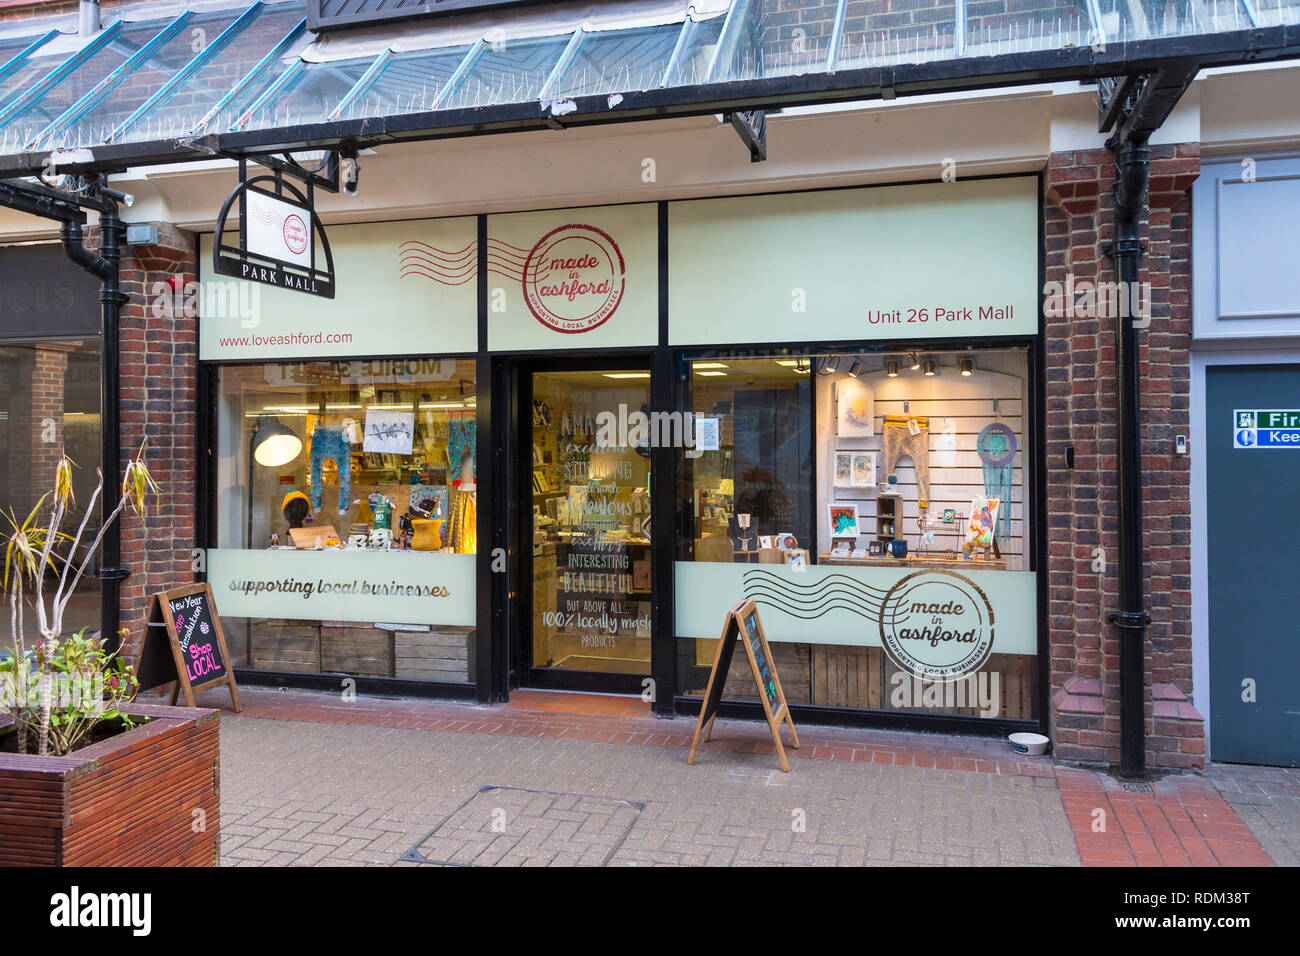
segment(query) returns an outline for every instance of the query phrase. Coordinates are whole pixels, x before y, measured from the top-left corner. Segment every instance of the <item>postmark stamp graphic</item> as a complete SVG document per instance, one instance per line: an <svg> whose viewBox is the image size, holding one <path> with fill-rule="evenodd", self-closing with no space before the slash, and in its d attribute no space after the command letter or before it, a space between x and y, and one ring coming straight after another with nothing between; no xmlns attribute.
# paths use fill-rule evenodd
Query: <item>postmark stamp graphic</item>
<svg viewBox="0 0 1300 956"><path fill-rule="evenodd" d="M557 228L543 236L532 248L525 263L522 283L525 299L532 314L545 326L561 333L574 334L590 331L604 323L617 309L625 290L625 262L617 243L604 231L587 224L569 224Z"/></svg>

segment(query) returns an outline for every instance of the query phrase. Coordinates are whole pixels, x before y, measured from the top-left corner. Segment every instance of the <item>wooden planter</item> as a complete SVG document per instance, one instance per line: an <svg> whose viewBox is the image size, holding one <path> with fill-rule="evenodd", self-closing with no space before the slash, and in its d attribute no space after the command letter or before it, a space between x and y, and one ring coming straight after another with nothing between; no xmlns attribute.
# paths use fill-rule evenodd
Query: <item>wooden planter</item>
<svg viewBox="0 0 1300 956"><path fill-rule="evenodd" d="M60 758L0 753L0 865L110 866L217 865L219 858L219 712L215 710L136 704L123 708L129 715L152 717L151 721ZM0 716L0 733L8 728L11 719Z"/></svg>

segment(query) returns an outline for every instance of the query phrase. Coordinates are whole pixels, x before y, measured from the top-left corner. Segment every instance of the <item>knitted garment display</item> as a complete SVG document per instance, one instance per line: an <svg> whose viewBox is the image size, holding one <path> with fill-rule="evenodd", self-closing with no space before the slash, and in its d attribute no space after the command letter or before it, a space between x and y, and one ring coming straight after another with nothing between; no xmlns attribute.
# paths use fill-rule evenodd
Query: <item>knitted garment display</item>
<svg viewBox="0 0 1300 956"><path fill-rule="evenodd" d="M1010 508L1013 462L1017 447L1016 435L1010 427L1000 422L995 422L983 427L977 439L977 450L983 465L983 474L986 496L998 498L1003 504L999 511L995 536L1005 539L1009 537L1010 525Z"/></svg>
<svg viewBox="0 0 1300 956"><path fill-rule="evenodd" d="M326 460L333 459L338 469L339 487L338 510L341 515L348 510L350 499L350 476L351 462L350 447L340 427L317 426L312 435L310 457L310 492L311 504L314 511L321 511L323 494L322 479L322 466Z"/></svg>

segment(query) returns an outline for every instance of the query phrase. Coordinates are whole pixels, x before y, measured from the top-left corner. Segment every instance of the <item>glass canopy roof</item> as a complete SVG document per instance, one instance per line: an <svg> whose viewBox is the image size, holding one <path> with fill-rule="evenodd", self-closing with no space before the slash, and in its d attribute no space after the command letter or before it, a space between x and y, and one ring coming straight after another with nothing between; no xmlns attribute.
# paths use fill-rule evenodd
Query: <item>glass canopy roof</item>
<svg viewBox="0 0 1300 956"><path fill-rule="evenodd" d="M994 55L1048 51L1300 24L1300 0L735 0L711 3L704 14L684 0L675 15L663 0L647 18L645 4L604 3L605 18L559 29L567 14L562 3L505 18L485 35L472 35L462 17L363 31L348 47L355 55L333 56L336 40L318 40L306 31L303 0L267 0L221 7L212 1L150 20L144 5L87 39L61 33L67 21L26 21L25 34L0 36L0 155L194 137L201 135L530 102L554 102L587 95L622 93ZM608 13L629 10L621 26ZM581 14L602 4L583 4Z"/></svg>

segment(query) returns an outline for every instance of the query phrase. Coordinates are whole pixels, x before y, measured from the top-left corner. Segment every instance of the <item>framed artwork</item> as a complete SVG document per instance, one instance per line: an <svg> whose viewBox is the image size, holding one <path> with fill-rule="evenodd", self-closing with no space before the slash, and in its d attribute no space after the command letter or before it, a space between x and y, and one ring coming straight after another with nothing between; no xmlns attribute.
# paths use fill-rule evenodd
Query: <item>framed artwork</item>
<svg viewBox="0 0 1300 956"><path fill-rule="evenodd" d="M956 520L956 514L955 509L948 508L944 510L942 517L943 524L953 524Z"/></svg>
<svg viewBox="0 0 1300 956"><path fill-rule="evenodd" d="M973 499L965 537L966 543L977 548L991 548L997 523L998 512L1000 504L1000 498L977 495Z"/></svg>
<svg viewBox="0 0 1300 956"><path fill-rule="evenodd" d="M881 540L871 540L868 545L868 554L872 557L881 557L883 553L883 546Z"/></svg>
<svg viewBox="0 0 1300 956"><path fill-rule="evenodd" d="M851 454L850 483L851 487L863 488L872 486L876 484L876 459L874 453L855 452Z"/></svg>
<svg viewBox="0 0 1300 956"><path fill-rule="evenodd" d="M853 550L856 546L856 538L834 538L832 541L832 550Z"/></svg>
<svg viewBox="0 0 1300 956"><path fill-rule="evenodd" d="M802 549L792 549L784 553L785 563L792 569L802 569L807 567L808 563L808 555L806 550Z"/></svg>
<svg viewBox="0 0 1300 956"><path fill-rule="evenodd" d="M855 537L860 534L857 506L854 502L845 504L831 504L827 506L829 528L831 537Z"/></svg>
<svg viewBox="0 0 1300 956"><path fill-rule="evenodd" d="M773 538L769 535L759 535L759 549L771 549L773 546Z"/></svg>
<svg viewBox="0 0 1300 956"><path fill-rule="evenodd" d="M864 438L873 436L874 400L874 391L854 377L848 377L835 382L835 394L837 406L837 436L843 438Z"/></svg>
<svg viewBox="0 0 1300 956"><path fill-rule="evenodd" d="M833 464L834 486L839 487L852 487L852 467L853 453L837 451L833 456Z"/></svg>

